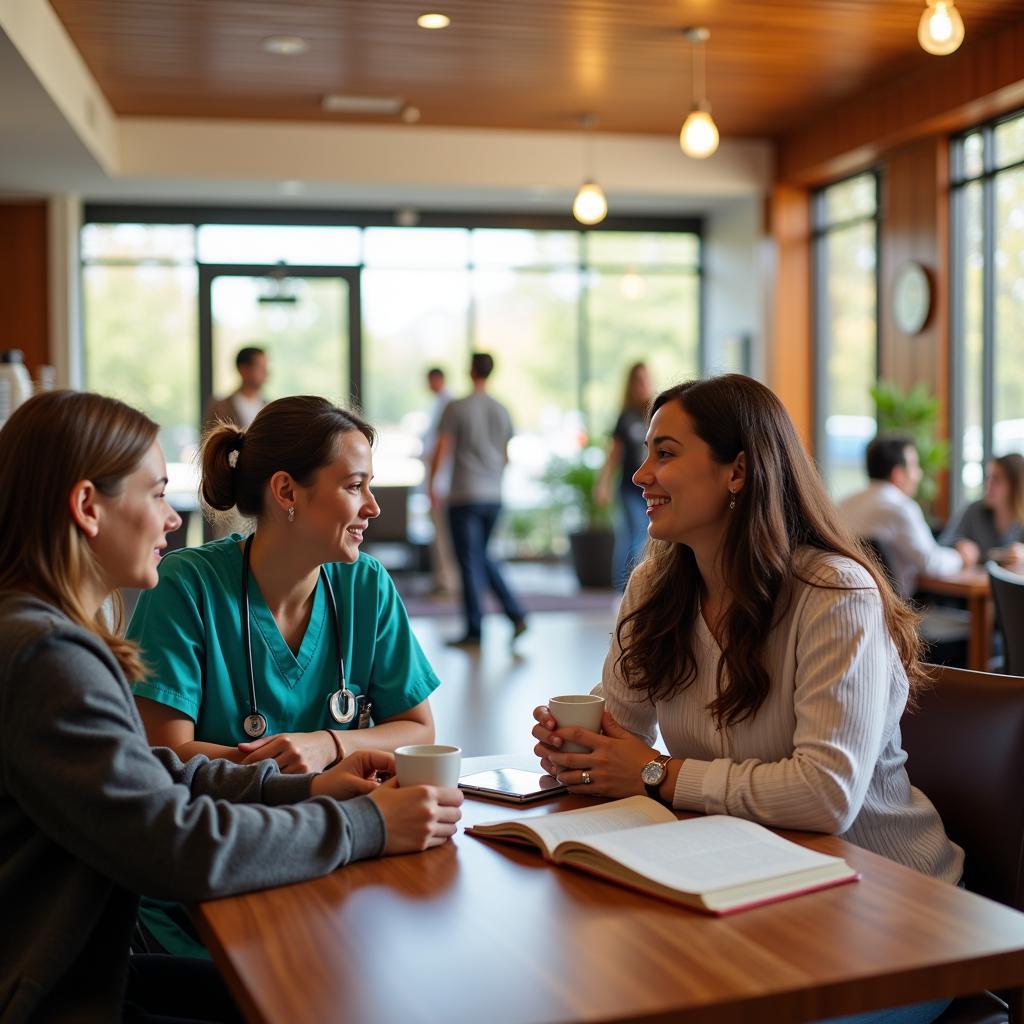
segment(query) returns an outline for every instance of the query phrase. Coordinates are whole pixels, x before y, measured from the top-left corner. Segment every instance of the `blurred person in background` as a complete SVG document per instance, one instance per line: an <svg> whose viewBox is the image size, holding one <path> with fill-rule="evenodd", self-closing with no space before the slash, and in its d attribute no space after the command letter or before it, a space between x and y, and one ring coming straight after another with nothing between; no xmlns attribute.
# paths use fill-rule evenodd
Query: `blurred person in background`
<svg viewBox="0 0 1024 1024"><path fill-rule="evenodd" d="M456 595L458 591L458 568L451 542L447 518L447 500L451 478L451 460L447 459L439 468L434 481L436 500L430 503L430 512L434 533L431 549L432 594L438 596ZM438 442L438 433L443 413L453 398L447 386L444 371L437 366L427 372L427 387L434 396L427 427L423 436L422 460L424 464L425 482L428 478Z"/></svg>
<svg viewBox="0 0 1024 1024"><path fill-rule="evenodd" d="M977 562L979 552L975 543L964 539L957 548L942 545L935 540L918 503L914 500L922 475L918 453L910 436L877 436L866 448L866 466L869 478L868 487L845 498L837 505L839 514L845 525L856 537L877 542L883 549L900 596L909 597L914 593L918 576L950 576Z"/></svg>
<svg viewBox="0 0 1024 1024"><path fill-rule="evenodd" d="M941 543L960 549L965 542L972 546L967 548L968 554L973 554L976 547L975 561L986 561L991 559L1004 564L1017 565L1024 561L1024 469L1024 457L1016 452L993 459L988 465L983 498L966 506L960 515L949 523L940 538Z"/></svg>
<svg viewBox="0 0 1024 1024"><path fill-rule="evenodd" d="M230 395L221 399L211 398L204 412L203 423L204 432L220 421L229 423L246 430L266 403L262 390L269 375L267 359L264 349L254 346L246 346L238 351L235 362L240 378L239 387Z"/></svg>
<svg viewBox="0 0 1024 1024"><path fill-rule="evenodd" d="M650 375L646 363L638 362L629 367L625 380L622 407L614 428L607 457L595 486L594 501L601 507L607 506L612 501L612 481L616 478L618 503L613 571L613 579L617 587L624 588L631 571L640 560L648 535L648 520L642 490L632 483L633 475L646 458L645 437L647 426L647 411L654 394Z"/></svg>
<svg viewBox="0 0 1024 1024"><path fill-rule="evenodd" d="M489 557L487 547L502 507L502 479L508 459L508 445L513 435L512 421L507 409L487 392L487 384L494 367L493 356L479 351L471 357L470 376L473 388L468 396L450 403L442 416L437 444L428 476L427 486L432 506L440 504L437 481L440 468L449 457L452 462L452 478L448 504L448 516L454 550L460 567L465 618L465 634L449 642L450 646L479 648L482 634L481 590L486 585L495 595L513 626L513 641L526 630L525 611L508 586L497 563Z"/></svg>

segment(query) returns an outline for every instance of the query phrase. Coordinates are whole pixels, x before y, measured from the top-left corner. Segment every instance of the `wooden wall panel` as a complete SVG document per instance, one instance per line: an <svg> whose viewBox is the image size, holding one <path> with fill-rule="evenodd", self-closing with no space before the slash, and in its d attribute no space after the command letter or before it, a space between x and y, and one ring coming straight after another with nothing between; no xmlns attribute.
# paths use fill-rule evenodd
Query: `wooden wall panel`
<svg viewBox="0 0 1024 1024"><path fill-rule="evenodd" d="M934 136L898 148L885 155L882 183L882 228L880 240L881 262L879 306L880 312L880 377L906 388L922 382L940 399L940 436L948 436L949 382L949 303L950 299L948 145L946 136ZM895 326L892 314L893 279L907 261L917 261L927 269L932 285L932 311L924 329L916 335L906 335ZM937 506L941 513L946 507L946 480L942 480Z"/></svg>
<svg viewBox="0 0 1024 1024"><path fill-rule="evenodd" d="M41 201L0 203L0 349L21 348L29 370L35 376L39 365L51 362L49 345L47 204Z"/></svg>
<svg viewBox="0 0 1024 1024"><path fill-rule="evenodd" d="M811 315L811 234L809 194L806 189L779 184L769 197L767 217L774 257L767 286L773 296L769 312L767 382L785 404L808 451L813 451L813 345Z"/></svg>

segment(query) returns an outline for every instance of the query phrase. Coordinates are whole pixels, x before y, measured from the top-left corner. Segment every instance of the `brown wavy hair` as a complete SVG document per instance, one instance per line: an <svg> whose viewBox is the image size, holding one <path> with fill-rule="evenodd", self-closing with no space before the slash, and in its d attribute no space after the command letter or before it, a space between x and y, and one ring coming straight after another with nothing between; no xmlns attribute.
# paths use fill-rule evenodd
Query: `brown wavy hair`
<svg viewBox="0 0 1024 1024"><path fill-rule="evenodd" d="M102 571L88 543L72 518L69 497L73 486L80 480L90 480L102 494L113 497L120 493L125 478L138 467L157 435L158 425L136 409L116 400L95 394L61 390L35 396L15 410L0 432L0 589L24 590L50 602L77 624L98 636L110 649L128 679L143 679L145 674L137 646L120 635L123 625L123 605L119 591L113 593L114 618L113 629L105 620L103 608L93 617L84 609L80 597L84 580L101 578Z"/></svg>
<svg viewBox="0 0 1024 1024"><path fill-rule="evenodd" d="M337 451L336 442L343 433L359 431L372 446L376 439L376 430L358 416L319 396L291 396L276 400L263 407L247 429L242 430L233 424L221 421L204 434L200 456L202 477L200 491L204 504L215 513L237 509L244 517L257 518L263 513L265 487L275 472L285 471L300 485L307 485L316 471L332 461Z"/></svg>
<svg viewBox="0 0 1024 1024"><path fill-rule="evenodd" d="M743 451L746 461L745 482L728 517L722 552L723 573L733 601L724 618L715 697L708 707L719 727L753 717L766 699L772 683L762 658L770 631L786 611L794 578L819 587L822 581L805 578L797 567L796 550L804 546L852 559L870 574L880 595L886 625L914 690L926 677L920 659L921 645L916 628L918 617L895 593L862 546L845 529L781 402L768 388L747 376L731 374L680 384L659 394L652 404L652 414L667 403L678 401L718 464L729 464ZM695 681L694 631L702 581L693 551L683 543L649 542L644 570L649 585L641 603L618 623L617 636L621 651L616 664L627 685L651 701L671 699Z"/></svg>

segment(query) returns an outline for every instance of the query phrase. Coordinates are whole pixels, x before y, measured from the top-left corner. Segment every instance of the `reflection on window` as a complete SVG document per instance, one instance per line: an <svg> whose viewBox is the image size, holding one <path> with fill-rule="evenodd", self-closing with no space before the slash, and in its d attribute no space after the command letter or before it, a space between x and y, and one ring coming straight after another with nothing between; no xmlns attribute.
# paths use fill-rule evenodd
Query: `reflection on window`
<svg viewBox="0 0 1024 1024"><path fill-rule="evenodd" d="M815 280L817 377L817 460L824 479L835 499L858 489L864 482L864 448L875 432L874 405L869 391L877 380L877 178L872 174L865 174L823 189L816 200L816 271Z"/></svg>

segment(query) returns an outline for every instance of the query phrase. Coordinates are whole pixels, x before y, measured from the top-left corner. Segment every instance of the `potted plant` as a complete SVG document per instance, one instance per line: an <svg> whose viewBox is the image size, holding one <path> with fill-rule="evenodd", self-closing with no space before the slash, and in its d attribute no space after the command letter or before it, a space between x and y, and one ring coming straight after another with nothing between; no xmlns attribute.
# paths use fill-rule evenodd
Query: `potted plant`
<svg viewBox="0 0 1024 1024"><path fill-rule="evenodd" d="M551 486L555 502L562 507L573 566L581 587L612 588L612 571L614 536L611 525L611 508L596 504L594 490L605 456L599 447L584 448L574 459L554 458L549 464L543 480Z"/></svg>
<svg viewBox="0 0 1024 1024"><path fill-rule="evenodd" d="M937 437L939 402L922 383L905 392L894 383L882 381L870 390L877 408L877 429L879 434L905 434L912 438L917 449L922 471L922 479L916 497L927 516L931 516L938 491L938 474L948 466L949 444Z"/></svg>

